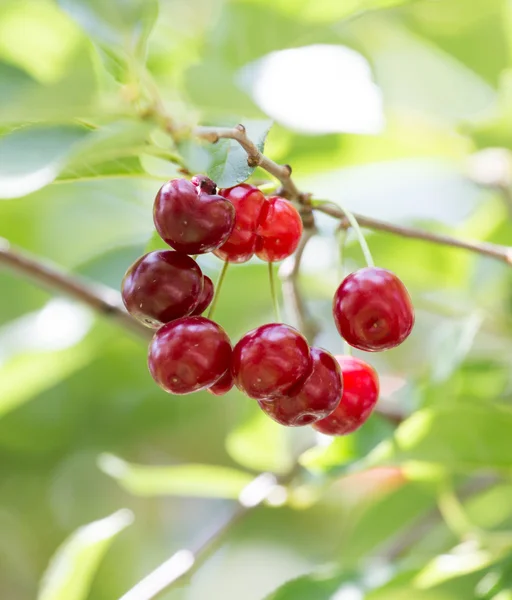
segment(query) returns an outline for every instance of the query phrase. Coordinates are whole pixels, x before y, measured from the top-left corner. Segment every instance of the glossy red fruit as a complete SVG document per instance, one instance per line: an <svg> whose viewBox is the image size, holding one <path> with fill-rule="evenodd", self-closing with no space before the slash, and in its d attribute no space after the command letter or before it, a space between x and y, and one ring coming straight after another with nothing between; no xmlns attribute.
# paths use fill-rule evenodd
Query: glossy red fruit
<svg viewBox="0 0 512 600"><path fill-rule="evenodd" d="M290 390L287 395L281 396L269 401L265 400L258 400L260 407L274 420L283 425L290 426L302 426L311 424L330 415L339 405L343 390L343 379L340 366L334 357L328 352L322 349L311 347L312 372L304 382Z"/></svg>
<svg viewBox="0 0 512 600"><path fill-rule="evenodd" d="M313 424L313 428L322 433L329 435L343 435L353 432L363 425L369 417L377 402L379 393L379 383L377 374L371 366L362 360L351 356L337 356L336 359L339 363L342 371L344 388L341 400L337 408L328 417Z"/></svg>
<svg viewBox="0 0 512 600"><path fill-rule="evenodd" d="M260 224L257 231L256 255L262 260L269 262L280 261L289 256L296 250L301 237L303 228L301 216L294 206L288 200L275 196L269 198L260 215Z"/></svg>
<svg viewBox="0 0 512 600"><path fill-rule="evenodd" d="M175 320L161 327L155 334L149 347L148 364L151 374L158 385L167 392L174 394L187 394L208 388L216 383L225 373L229 369L232 350L229 338L224 330L214 322L201 316L194 316Z"/></svg>
<svg viewBox="0 0 512 600"><path fill-rule="evenodd" d="M305 338L295 329L285 324L271 323L257 328L246 334L234 347L231 370L237 387L251 398L260 399L267 399L284 394L294 386L305 380L311 371L312 365L309 347Z"/></svg>
<svg viewBox="0 0 512 600"><path fill-rule="evenodd" d="M195 185L186 179L173 179L163 185L155 198L153 214L155 226L159 234L164 241L176 250L189 254L199 254L212 251L221 246L229 237L234 226L235 216L235 209L229 200L217 195L212 195L201 191L201 183ZM209 189L209 184L205 185Z"/></svg>
<svg viewBox="0 0 512 600"><path fill-rule="evenodd" d="M201 293L198 299L198 303L196 307L190 314L192 316L201 315L208 307L210 305L214 295L214 286L212 280L208 276L204 275L203 278L203 288Z"/></svg>
<svg viewBox="0 0 512 600"><path fill-rule="evenodd" d="M231 371L228 369L224 375L214 384L207 390L210 393L217 396L225 395L227 393L233 388L234 384L234 380Z"/></svg>
<svg viewBox="0 0 512 600"><path fill-rule="evenodd" d="M257 242L256 231L259 225L260 213L267 200L262 192L256 187L244 183L233 187L219 190L219 194L229 200L235 208L236 216L234 229L227 241L214 254L225 261L237 263L247 262L254 254Z"/></svg>
<svg viewBox="0 0 512 600"><path fill-rule="evenodd" d="M203 288L203 277L200 267L192 258L185 254L168 250L151 252L138 259L127 271L122 283L122 298L126 308L131 315L149 327L159 328L162 324L189 314L197 307Z"/></svg>
<svg viewBox="0 0 512 600"><path fill-rule="evenodd" d="M333 302L333 313L335 322L340 335L352 346L365 351L380 351L392 348L403 342L411 332L414 324L414 311L410 297L405 286L395 274L385 269L374 267L367 267L350 274L342 281L335 294Z"/></svg>

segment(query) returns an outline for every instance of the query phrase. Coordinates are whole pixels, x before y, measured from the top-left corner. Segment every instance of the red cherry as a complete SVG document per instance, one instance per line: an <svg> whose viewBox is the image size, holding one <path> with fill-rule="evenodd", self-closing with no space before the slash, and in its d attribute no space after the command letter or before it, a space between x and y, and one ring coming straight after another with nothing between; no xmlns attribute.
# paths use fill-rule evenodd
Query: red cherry
<svg viewBox="0 0 512 600"><path fill-rule="evenodd" d="M155 334L149 347L148 364L151 374L158 385L167 392L174 394L187 394L208 388L216 383L225 373L229 369L232 351L230 341L225 331L215 322L200 316L194 316L175 320L161 327Z"/></svg>
<svg viewBox="0 0 512 600"><path fill-rule="evenodd" d="M382 268L367 267L350 274L342 281L335 294L333 302L333 314L337 328L341 336L352 346L365 351L379 351L392 348L403 342L409 336L414 324L414 312L410 297L405 286L395 274Z"/></svg>
<svg viewBox="0 0 512 600"><path fill-rule="evenodd" d="M343 392L341 401L336 409L328 417L313 424L313 428L322 433L329 435L344 435L352 432L362 426L369 417L378 399L379 391L379 383L377 374L371 366L362 360L351 356L336 356L336 360L339 362L343 376Z"/></svg>
<svg viewBox="0 0 512 600"><path fill-rule="evenodd" d="M255 233L258 227L261 212L266 200L262 192L256 187L244 183L233 187L219 190L219 194L229 200L235 208L236 214L235 225L231 235L221 248L215 251L216 256L225 261L240 263L248 261L255 253L257 239Z"/></svg>
<svg viewBox="0 0 512 600"><path fill-rule="evenodd" d="M220 196L207 194L201 191L201 186L196 186L191 182L184 179L174 179L163 185L155 198L153 214L155 226L159 234L165 242L175 249L188 254L200 254L212 251L221 246L228 238L234 226L235 214L234 208L230 201Z"/></svg>
<svg viewBox="0 0 512 600"><path fill-rule="evenodd" d="M262 260L269 262L280 261L294 253L299 243L303 228L301 216L294 206L288 200L275 196L269 198L260 216L260 224L257 230L258 238L256 249L257 256Z"/></svg>
<svg viewBox="0 0 512 600"><path fill-rule="evenodd" d="M234 380L232 374L229 369L217 382L210 387L207 391L212 394L218 396L224 395L230 391L234 385Z"/></svg>
<svg viewBox="0 0 512 600"><path fill-rule="evenodd" d="M211 302L213 298L214 294L214 286L212 280L208 276L204 275L203 278L203 288L201 293L199 296L198 303L196 307L190 314L192 316L200 315L207 309Z"/></svg>
<svg viewBox="0 0 512 600"><path fill-rule="evenodd" d="M290 426L301 426L310 424L326 417L334 411L340 402L343 390L343 379L340 366L334 357L328 352L322 349L311 347L312 371L308 378L298 386L294 386L287 395L277 397L273 400L258 400L260 407L274 420L283 425Z"/></svg>
<svg viewBox="0 0 512 600"><path fill-rule="evenodd" d="M191 178L191 183L202 192L207 193L205 194L215 195L217 191L217 187L215 182L206 176L202 175L196 175Z"/></svg>
<svg viewBox="0 0 512 600"><path fill-rule="evenodd" d="M309 348L307 341L297 330L287 325L276 323L272 323L257 328L246 334L236 345L234 349L231 370L237 387L251 398L260 399L267 399L287 393L293 386L303 381L311 371L312 366Z"/></svg>
<svg viewBox="0 0 512 600"><path fill-rule="evenodd" d="M163 324L191 313L196 307L203 289L203 276L200 268L194 260L185 254L168 250L151 252L141 257L128 269L122 283L122 299L129 313L147 326L157 328Z"/></svg>

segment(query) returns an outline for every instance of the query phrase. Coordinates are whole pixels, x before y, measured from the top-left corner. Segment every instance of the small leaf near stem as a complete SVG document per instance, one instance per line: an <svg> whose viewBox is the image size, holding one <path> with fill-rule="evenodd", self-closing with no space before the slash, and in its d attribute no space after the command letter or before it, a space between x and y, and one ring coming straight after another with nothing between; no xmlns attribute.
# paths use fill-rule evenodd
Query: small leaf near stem
<svg viewBox="0 0 512 600"><path fill-rule="evenodd" d="M268 270L270 287L270 291L273 304L276 322L281 322L279 304L276 292L275 280L273 264L272 262L268 262Z"/></svg>
<svg viewBox="0 0 512 600"><path fill-rule="evenodd" d="M208 319L212 319L219 297L224 279L229 265L229 261L225 261L218 277L215 287L215 292L214 297L207 316Z"/></svg>
<svg viewBox="0 0 512 600"><path fill-rule="evenodd" d="M369 247L362 231L355 217L351 212L338 202L336 204L340 210L341 209L350 225L354 230L356 234L368 267L374 267L375 265ZM320 201L312 201L313 205L320 206L326 204L334 204L330 202Z"/></svg>

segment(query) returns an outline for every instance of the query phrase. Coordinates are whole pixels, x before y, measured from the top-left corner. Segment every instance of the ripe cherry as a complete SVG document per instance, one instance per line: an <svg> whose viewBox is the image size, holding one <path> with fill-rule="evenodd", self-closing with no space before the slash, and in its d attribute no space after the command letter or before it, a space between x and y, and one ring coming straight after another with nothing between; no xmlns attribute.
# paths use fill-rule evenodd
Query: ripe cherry
<svg viewBox="0 0 512 600"><path fill-rule="evenodd" d="M230 201L220 196L207 193L201 189L212 189L213 182L207 178L198 178L195 185L186 179L174 179L164 184L157 194L155 199L153 212L155 227L164 241L176 250L189 254L200 254L212 251L221 246L228 238L234 226L235 216L235 210Z"/></svg>
<svg viewBox="0 0 512 600"><path fill-rule="evenodd" d="M207 276L203 274L203 288L198 300L198 303L196 307L190 314L192 316L201 315L208 307L210 305L214 295L214 286L212 280Z"/></svg>
<svg viewBox="0 0 512 600"><path fill-rule="evenodd" d="M229 338L224 330L215 322L200 316L183 318L170 322L159 329L155 334L149 348L148 364L151 374L158 385L167 392L174 394L186 394L205 389L215 384L229 370L232 350Z"/></svg>
<svg viewBox="0 0 512 600"><path fill-rule="evenodd" d="M377 374L371 366L362 360L351 356L337 356L336 359L340 365L343 376L343 392L341 400L337 408L327 417L313 424L313 428L322 433L329 435L343 435L353 432L363 425L370 415L378 399L379 391L379 383Z"/></svg>
<svg viewBox="0 0 512 600"><path fill-rule="evenodd" d="M275 196L268 199L260 215L260 224L257 230L258 238L256 246L256 254L262 260L269 262L280 261L289 256L296 250L301 237L303 228L301 216L294 206L288 200Z"/></svg>
<svg viewBox="0 0 512 600"><path fill-rule="evenodd" d="M335 294L333 302L333 314L337 328L341 336L352 346L365 351L379 351L392 348L403 342L410 333L414 324L414 312L410 297L403 283L394 273L381 268L367 267L350 274L342 281Z"/></svg>
<svg viewBox="0 0 512 600"><path fill-rule="evenodd" d="M251 398L260 399L267 399L287 393L293 386L305 380L311 371L312 365L309 347L305 338L295 329L285 324L271 323L257 328L246 334L236 345L234 349L231 370L237 387Z"/></svg>
<svg viewBox="0 0 512 600"><path fill-rule="evenodd" d="M343 390L343 379L340 366L334 357L328 352L322 349L311 347L312 371L306 380L297 386L295 386L285 395L277 397L273 400L258 400L260 407L274 420L283 425L290 426L301 426L311 424L330 415L336 408L340 402Z"/></svg>
<svg viewBox="0 0 512 600"><path fill-rule="evenodd" d="M220 190L219 194L229 200L235 208L236 214L235 225L232 233L222 247L215 251L216 256L225 261L237 263L247 262L253 255L256 249L257 238L256 234L262 209L266 202L265 196L259 189L246 183L243 183L234 187Z"/></svg>
<svg viewBox="0 0 512 600"><path fill-rule="evenodd" d="M220 379L207 390L210 393L217 396L225 395L227 393L233 388L234 384L234 380L232 375L231 370L228 370Z"/></svg>
<svg viewBox="0 0 512 600"><path fill-rule="evenodd" d="M203 290L203 277L200 267L192 258L185 254L168 250L151 252L138 259L127 271L122 283L122 299L129 313L147 326L156 328L174 319L190 314L197 306Z"/></svg>

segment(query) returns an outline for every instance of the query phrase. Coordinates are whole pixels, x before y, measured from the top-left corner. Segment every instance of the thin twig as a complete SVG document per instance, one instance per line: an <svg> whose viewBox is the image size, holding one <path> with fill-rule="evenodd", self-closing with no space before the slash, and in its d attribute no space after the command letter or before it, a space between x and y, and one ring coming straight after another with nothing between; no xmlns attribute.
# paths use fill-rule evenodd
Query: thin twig
<svg viewBox="0 0 512 600"><path fill-rule="evenodd" d="M262 154L254 143L248 138L245 127L241 124L233 128L203 127L199 127L194 130L195 135L211 143L215 143L222 139L231 139L237 141L247 153L247 162L250 167L260 167L278 179L282 185L283 191L288 199L300 201L301 194L295 184L291 177L292 170L289 165L280 165Z"/></svg>
<svg viewBox="0 0 512 600"><path fill-rule="evenodd" d="M422 240L432 243L446 246L464 249L478 254L491 257L512 266L512 247L504 246L487 242L469 241L462 240L449 235L435 233L411 227L396 225L369 217L353 213L360 226L375 230L383 231L404 237ZM333 204L323 203L313 207L314 210L324 213L341 220L345 220L345 216L342 210ZM347 220L346 222L348 228L350 225Z"/></svg>
<svg viewBox="0 0 512 600"><path fill-rule="evenodd" d="M282 282L282 291L284 304L289 318L297 329L303 333L311 344L320 330L317 324L308 313L305 303L299 288L298 276L301 262L304 251L308 242L315 234L317 230L308 228L304 230L298 247L294 254L283 262L279 270L279 275Z"/></svg>
<svg viewBox="0 0 512 600"><path fill-rule="evenodd" d="M0 238L0 267L4 266L17 273L23 274L37 283L63 293L89 306L100 314L110 319L126 329L149 340L154 332L144 326L129 315L123 307L119 294L110 288L84 280L70 274L50 263L34 257L19 249L13 249L7 240Z"/></svg>

